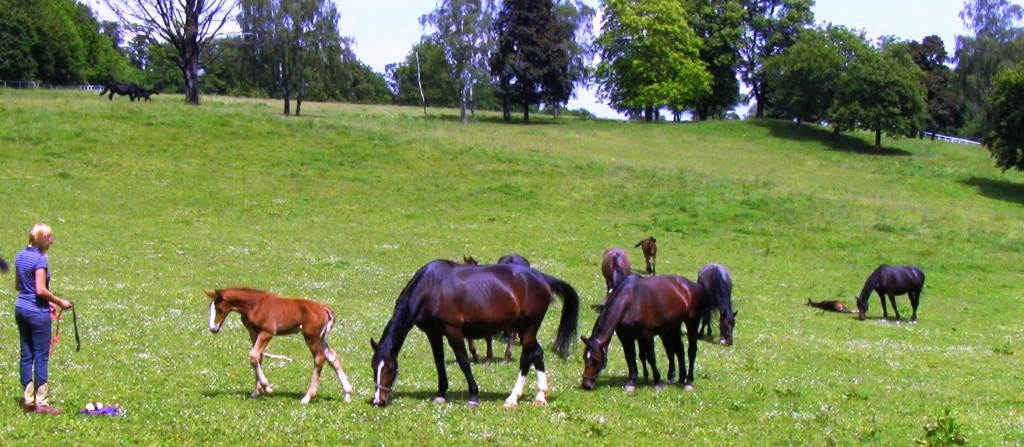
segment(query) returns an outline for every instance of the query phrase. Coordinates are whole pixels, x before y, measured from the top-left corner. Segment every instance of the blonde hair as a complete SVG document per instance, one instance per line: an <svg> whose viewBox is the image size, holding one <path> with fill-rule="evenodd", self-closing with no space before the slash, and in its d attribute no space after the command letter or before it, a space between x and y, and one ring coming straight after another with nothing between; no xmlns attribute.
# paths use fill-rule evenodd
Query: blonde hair
<svg viewBox="0 0 1024 447"><path fill-rule="evenodd" d="M41 248L44 242L48 237L52 237L53 233L51 227L43 223L37 223L30 229L29 240L29 244L34 247Z"/></svg>

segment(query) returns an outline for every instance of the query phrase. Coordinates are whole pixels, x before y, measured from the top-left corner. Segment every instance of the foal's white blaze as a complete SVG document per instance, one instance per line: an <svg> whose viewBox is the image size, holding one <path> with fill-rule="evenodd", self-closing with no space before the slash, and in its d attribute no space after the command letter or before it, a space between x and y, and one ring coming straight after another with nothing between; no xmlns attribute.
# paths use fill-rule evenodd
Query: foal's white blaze
<svg viewBox="0 0 1024 447"><path fill-rule="evenodd" d="M382 360L378 365L375 380L374 403L382 403L381 394L381 390L379 387L380 383L379 383L383 366L384 366L384 362Z"/></svg>
<svg viewBox="0 0 1024 447"><path fill-rule="evenodd" d="M216 309L215 304L211 301L210 309L209 330L214 333L218 332L220 328L215 322L216 316Z"/></svg>

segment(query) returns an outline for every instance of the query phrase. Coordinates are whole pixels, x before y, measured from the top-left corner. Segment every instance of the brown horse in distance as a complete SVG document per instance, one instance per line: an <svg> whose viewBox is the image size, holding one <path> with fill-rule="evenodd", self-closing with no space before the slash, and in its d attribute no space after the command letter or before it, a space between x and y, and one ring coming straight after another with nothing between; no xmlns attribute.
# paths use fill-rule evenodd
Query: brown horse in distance
<svg viewBox="0 0 1024 447"><path fill-rule="evenodd" d="M309 403L316 394L321 372L326 361L334 368L343 387L346 402L350 401L352 388L336 354L327 344L326 339L334 324L335 314L326 306L311 300L280 297L272 293L255 289L238 287L203 291L211 299L209 327L211 332L218 333L228 314L235 311L241 314L242 325L248 330L253 346L249 354L250 363L255 373L256 385L251 397L256 397L262 394L273 395L273 390L262 369L264 350L274 336L301 333L313 356L314 366L310 388L302 399L303 404Z"/></svg>
<svg viewBox="0 0 1024 447"><path fill-rule="evenodd" d="M640 247L644 255L646 263L646 273L649 275L656 275L656 265L657 248L656 239L652 236L650 236L637 243L634 247Z"/></svg>
<svg viewBox="0 0 1024 447"><path fill-rule="evenodd" d="M819 302L814 302L810 299L808 299L807 306L818 308L825 311L841 313L855 313L855 311L849 309L843 302L836 300L827 300Z"/></svg>

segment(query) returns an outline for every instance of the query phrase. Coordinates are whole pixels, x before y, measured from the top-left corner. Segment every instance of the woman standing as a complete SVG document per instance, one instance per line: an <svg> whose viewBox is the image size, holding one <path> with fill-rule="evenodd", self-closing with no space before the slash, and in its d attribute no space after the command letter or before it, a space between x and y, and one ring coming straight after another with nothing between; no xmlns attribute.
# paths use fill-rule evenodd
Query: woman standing
<svg viewBox="0 0 1024 447"><path fill-rule="evenodd" d="M47 224L37 223L30 229L29 246L19 252L15 259L15 288L19 292L15 305L15 317L19 331L21 344L20 373L21 384L24 390L24 398L22 405L23 411L50 414L61 414L61 411L49 405L47 395L49 353L52 334L52 320L51 311L58 309L69 309L73 304L55 295L49 288L50 273L48 267L48 259L46 254L53 240L52 230Z"/></svg>

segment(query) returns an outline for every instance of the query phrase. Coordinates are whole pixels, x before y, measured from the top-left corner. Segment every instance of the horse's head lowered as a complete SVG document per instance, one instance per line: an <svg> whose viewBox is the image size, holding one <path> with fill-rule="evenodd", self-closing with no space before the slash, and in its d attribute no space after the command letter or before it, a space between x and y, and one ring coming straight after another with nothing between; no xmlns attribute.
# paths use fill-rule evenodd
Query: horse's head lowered
<svg viewBox="0 0 1024 447"><path fill-rule="evenodd" d="M375 389L373 397L373 405L378 406L383 406L387 405L392 389L398 377L398 367L397 360L392 356L390 352L384 352L380 349L380 345L371 338L370 342L374 352L372 363Z"/></svg>
<svg viewBox="0 0 1024 447"><path fill-rule="evenodd" d="M224 298L220 290L210 291L212 290L204 290L204 293L211 298L209 325L209 330L213 333L218 333L223 323L228 315L232 310L231 305Z"/></svg>
<svg viewBox="0 0 1024 447"><path fill-rule="evenodd" d="M594 390L596 380L607 363L607 356L608 346L602 346L597 339L580 336L585 346L583 357L585 364L581 386L585 390Z"/></svg>
<svg viewBox="0 0 1024 447"><path fill-rule="evenodd" d="M739 311L734 311L722 311L720 314L720 338L719 342L721 345L732 346L733 344L733 333L735 325L735 318Z"/></svg>

